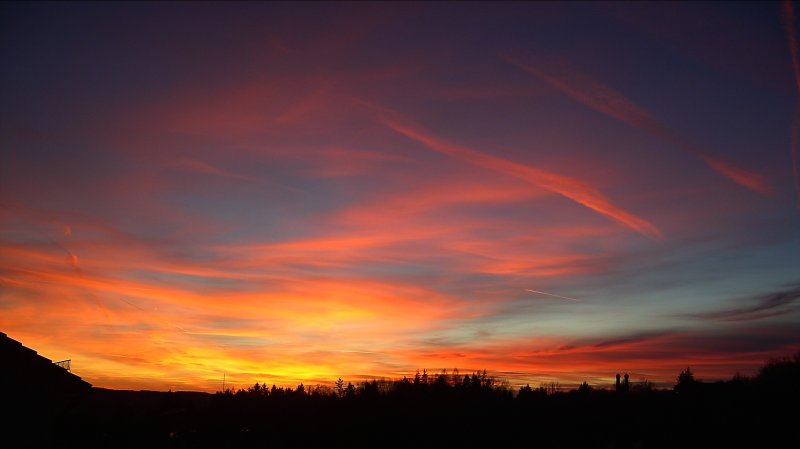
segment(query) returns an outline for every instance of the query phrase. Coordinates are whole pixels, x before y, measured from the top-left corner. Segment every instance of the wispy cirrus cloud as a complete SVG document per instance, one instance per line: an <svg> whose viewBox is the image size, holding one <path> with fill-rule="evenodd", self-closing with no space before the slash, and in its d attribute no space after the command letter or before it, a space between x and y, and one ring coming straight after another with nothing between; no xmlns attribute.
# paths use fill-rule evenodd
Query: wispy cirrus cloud
<svg viewBox="0 0 800 449"><path fill-rule="evenodd" d="M629 372L635 382L640 379L654 380L669 388L678 373L688 365L703 379L728 378L734 373L752 374L752 368L777 354L787 353L800 347L800 339L791 333L797 331L797 325L776 326L749 326L737 330L725 329L704 332L682 329L665 329L649 331L611 333L601 336L578 338L556 338L544 336L491 340L468 346L450 342L436 347L430 346L418 353L410 353L406 356L420 367L458 367L463 371L469 372L489 366L503 366L507 379L516 384L543 382L554 380L573 385L586 381L604 386L613 382L615 372Z"/></svg>
<svg viewBox="0 0 800 449"><path fill-rule="evenodd" d="M407 119L400 118L394 113L383 117L383 124L401 134L426 146L430 149L474 165L521 179L539 187L546 189L565 197L608 217L645 236L653 238L660 237L661 233L655 225L625 210L614 204L600 192L585 182L541 169L509 160L484 152L449 142L428 133L418 126L411 125Z"/></svg>
<svg viewBox="0 0 800 449"><path fill-rule="evenodd" d="M755 195L733 195L706 179L706 166L757 191L762 180L666 127L675 117L659 117L608 86L543 67L560 89L492 56L530 34L540 51L561 54L590 52L614 62L631 55L613 27L585 27L555 6L477 8L452 16L445 7L419 4L414 10L321 6L311 21L308 8L264 6L251 13L247 7L195 21L169 11L159 23L138 23L151 14L133 14L123 27L114 27L119 15L64 10L63 20L42 22L34 13L6 21L13 40L0 56L3 62L0 141L0 329L52 358L73 358L75 372L101 387L219 390L223 374L237 387L265 381L279 385L411 374L416 368L482 370L508 374L511 381L603 382L621 369L668 384L688 362L704 377L724 378L796 347L796 328L779 326L797 301L737 312L739 316L777 315L759 321L724 318L688 320L675 314L754 307L755 302L719 304L718 289L753 288L769 279L792 279L794 236L781 204ZM652 70L653 84L673 81L712 103L715 94L752 99L761 106L753 123L781 123L781 102L745 84L710 81L698 63L679 67L686 78ZM768 156L772 127L740 136L762 145L739 150L777 175L786 165ZM751 36L770 34L750 15L735 32L751 30L731 46L725 35L699 54L705 58L722 48L735 60ZM703 164L681 154L636 154L641 129L689 152ZM785 48L766 38L752 41L753 54L739 62L750 67L770 48L786 62ZM687 17L710 38L718 33L706 20L729 12L709 3L700 17ZM610 130L580 112L587 105L624 125ZM578 304L532 298L525 288L582 299ZM688 3L666 28L690 42L693 37L674 26L697 7ZM750 110L719 110L721 121L749 120ZM563 29L582 37L565 49L551 33ZM660 59L665 49L645 40L631 44ZM556 89L583 101L548 102ZM704 124L704 111L694 110L679 118ZM390 105L403 113L363 107L363 103ZM649 18L662 19L664 10L645 5ZM754 68L767 76L780 72L768 64ZM123 32L148 29L145 41ZM103 35L96 23L109 23L114 35ZM741 235L770 235L769 239L742 240ZM104 39L87 39L86 30L98 31ZM630 70L648 71L629 57ZM698 141L713 140L699 128ZM654 89L653 98L671 94ZM778 44L787 37L776 29Z"/></svg>
<svg viewBox="0 0 800 449"><path fill-rule="evenodd" d="M792 306L800 299L800 284L796 284L789 286L785 289L775 291L747 298L741 301L750 304L737 307L726 309L695 314L691 316L703 319L722 321L751 321L760 320L766 318L788 314L794 310Z"/></svg>
<svg viewBox="0 0 800 449"><path fill-rule="evenodd" d="M795 21L794 7L791 0L784 0L782 6L782 12L786 27L788 44L792 65L795 84L799 94L800 92L800 46L798 46L797 31L796 32Z"/></svg>
<svg viewBox="0 0 800 449"><path fill-rule="evenodd" d="M167 167L194 173L218 176L251 181L257 180L257 178L215 166L207 162L201 160L189 158L181 158L167 164Z"/></svg>
<svg viewBox="0 0 800 449"><path fill-rule="evenodd" d="M740 166L695 145L683 136L673 130L647 110L626 97L622 92L570 67L564 63L544 63L540 61L530 61L508 56L508 61L536 77L575 100L599 112L654 135L672 144L702 161L713 170L738 184L751 190L767 195L773 190L764 176L752 170Z"/></svg>
<svg viewBox="0 0 800 449"><path fill-rule="evenodd" d="M784 0L783 4L782 13L786 28L788 47L792 64L794 79L798 97L791 123L791 132L790 151L797 198L797 206L800 207L800 46L798 45L797 32L795 25L795 16L792 1L788 0Z"/></svg>

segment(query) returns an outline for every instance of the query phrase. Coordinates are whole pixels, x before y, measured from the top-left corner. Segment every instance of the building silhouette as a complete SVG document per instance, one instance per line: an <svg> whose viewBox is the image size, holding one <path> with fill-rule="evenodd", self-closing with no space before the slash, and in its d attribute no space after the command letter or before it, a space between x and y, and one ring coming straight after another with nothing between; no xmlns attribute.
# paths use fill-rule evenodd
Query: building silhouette
<svg viewBox="0 0 800 449"><path fill-rule="evenodd" d="M7 428L2 438L6 441L26 442L22 447L49 447L57 445L57 429L63 420L74 408L88 397L92 389L91 385L69 371L66 363L57 364L17 341L0 332L0 358L2 365L0 372L0 385L2 385L2 396L3 416L0 420L0 428Z"/></svg>
<svg viewBox="0 0 800 449"><path fill-rule="evenodd" d="M4 386L8 387L13 386L13 390L44 393L53 397L69 396L82 393L91 388L91 384L74 375L65 367L58 365L51 360L40 355L34 350L9 337L4 333L0 332L0 357L3 361L4 368L0 372L0 377Z"/></svg>
<svg viewBox="0 0 800 449"><path fill-rule="evenodd" d="M622 382L621 377L618 372L615 377L616 377L615 387L615 391L622 393L629 391L629 374L625 373Z"/></svg>

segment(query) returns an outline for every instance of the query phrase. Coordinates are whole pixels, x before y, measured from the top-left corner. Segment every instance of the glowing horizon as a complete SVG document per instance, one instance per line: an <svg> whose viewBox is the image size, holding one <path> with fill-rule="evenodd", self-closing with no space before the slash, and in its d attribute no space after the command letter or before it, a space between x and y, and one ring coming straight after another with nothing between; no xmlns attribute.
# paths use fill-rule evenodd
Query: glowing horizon
<svg viewBox="0 0 800 449"><path fill-rule="evenodd" d="M799 91L796 14L790 4L503 4L318 4L302 6L287 4L4 4L0 58L0 330L52 360L73 359L73 371L96 387L218 391L225 373L227 385L245 387L260 382L282 386L412 376L416 370L487 371L516 385L546 383L609 385L617 372L667 385L688 365L705 381L752 373L767 359L800 352L800 220L797 148Z"/></svg>

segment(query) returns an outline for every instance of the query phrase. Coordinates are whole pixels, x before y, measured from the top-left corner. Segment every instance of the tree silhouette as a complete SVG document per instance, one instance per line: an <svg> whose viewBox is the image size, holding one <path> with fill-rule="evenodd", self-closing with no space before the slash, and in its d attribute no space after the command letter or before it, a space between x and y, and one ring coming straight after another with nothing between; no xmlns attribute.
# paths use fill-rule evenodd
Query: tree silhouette
<svg viewBox="0 0 800 449"><path fill-rule="evenodd" d="M335 391L338 397L343 397L345 392L344 382L342 378L338 378L335 383Z"/></svg>
<svg viewBox="0 0 800 449"><path fill-rule="evenodd" d="M560 383L553 381L550 382L541 384L540 389L541 390L547 395L553 395L559 392L561 388L561 387Z"/></svg>
<svg viewBox="0 0 800 449"><path fill-rule="evenodd" d="M330 386L307 386L301 383L294 389L274 386L269 390L261 382L232 394L216 394L211 402L200 406L163 399L166 408L144 406L121 395L119 409L137 408L137 416L152 416L151 420L115 414L66 419L60 431L86 442L84 430L101 426L119 442L130 436L126 421L152 436L168 428L176 441L137 440L135 446L158 447L260 447L436 447L445 442L461 447L676 447L690 437L697 446L799 447L800 437L789 432L799 414L793 408L800 396L787 390L774 395L775 385L797 385L793 372L800 364L800 355L794 359L771 360L753 381L737 379L707 385L697 380L689 367L677 376L679 392L688 385L700 394L675 395L672 391L632 385L628 394L616 395L585 383L568 392L556 382L543 383L535 389L526 383L513 396L507 386L482 370L460 378L460 382L449 382L444 372L428 375L429 385L421 382L427 371L421 369L417 386L407 376L395 381L373 380L354 384L339 378ZM522 428L534 421L547 431L507 431ZM454 433L451 423L476 423ZM171 430L187 424L190 433ZM130 392L134 394L167 394L151 392ZM574 417L571 421L560 418L568 414ZM575 431L575 422L580 423L580 432ZM129 443L108 446L126 447Z"/></svg>
<svg viewBox="0 0 800 449"><path fill-rule="evenodd" d="M434 385L437 389L442 390L448 387L449 385L448 381L448 377L446 373L442 373L437 376Z"/></svg>
<svg viewBox="0 0 800 449"><path fill-rule="evenodd" d="M642 392L651 392L656 389L655 384L646 379L644 379L634 385L632 389L633 391Z"/></svg>
<svg viewBox="0 0 800 449"><path fill-rule="evenodd" d="M529 384L526 384L526 385L519 388L518 395L517 394L518 399L525 399L531 397L533 394L533 390Z"/></svg>
<svg viewBox="0 0 800 449"><path fill-rule="evenodd" d="M681 371L677 378L677 383L674 388L675 391L680 394L687 394L695 392L697 389L697 382L694 377L694 374L689 367L686 368L688 369Z"/></svg>
<svg viewBox="0 0 800 449"><path fill-rule="evenodd" d="M369 398L374 398L378 397L380 392L377 380L373 380L369 382L364 382L362 389L362 396ZM351 387L348 385L348 389Z"/></svg>
<svg viewBox="0 0 800 449"><path fill-rule="evenodd" d="M763 389L774 391L800 393L800 351L791 358L781 358L769 360L760 370L755 380L757 385Z"/></svg>

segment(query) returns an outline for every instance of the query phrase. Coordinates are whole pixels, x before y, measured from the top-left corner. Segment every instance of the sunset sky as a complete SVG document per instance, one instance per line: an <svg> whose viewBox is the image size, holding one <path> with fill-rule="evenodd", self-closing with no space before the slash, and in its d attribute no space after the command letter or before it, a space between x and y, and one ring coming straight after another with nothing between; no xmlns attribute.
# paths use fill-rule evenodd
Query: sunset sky
<svg viewBox="0 0 800 449"><path fill-rule="evenodd" d="M225 374L229 386L313 384L378 377L397 378L421 370L486 370L514 385L544 382L610 384L616 371L669 386L688 364L705 381L753 373L764 360L800 351L800 100L800 65L797 45L800 4L764 3L553 4L241 4L177 3L7 4L0 7L0 330L52 360L72 359L72 371L97 387L217 391Z"/></svg>

